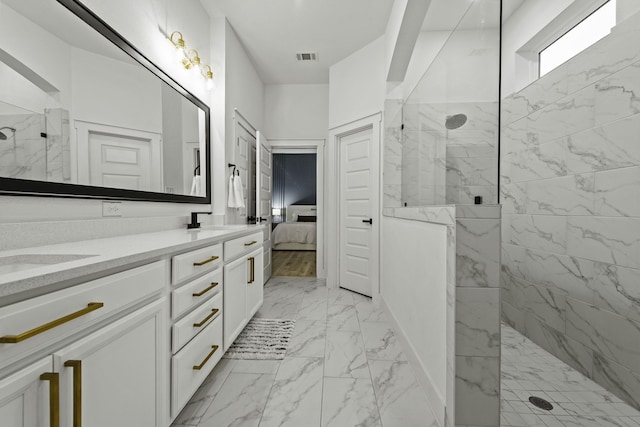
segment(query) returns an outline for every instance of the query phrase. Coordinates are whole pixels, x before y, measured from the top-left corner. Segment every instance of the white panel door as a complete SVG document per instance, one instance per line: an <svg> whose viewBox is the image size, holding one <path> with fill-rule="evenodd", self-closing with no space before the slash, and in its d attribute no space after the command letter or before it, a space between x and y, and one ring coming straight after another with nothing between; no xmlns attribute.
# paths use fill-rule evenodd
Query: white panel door
<svg viewBox="0 0 640 427"><path fill-rule="evenodd" d="M238 223L255 223L256 210L255 201L255 179L256 172L255 168L256 150L256 140L253 134L247 130L244 126L236 122L236 144L235 153L236 151L235 161L236 167L239 172L242 182L244 201L245 207L239 209L238 218Z"/></svg>
<svg viewBox="0 0 640 427"><path fill-rule="evenodd" d="M165 392L168 368L164 363L165 357L167 328L164 320L167 316L165 300L160 300L150 304L127 316L54 353L54 368L60 375L61 426L79 425L97 427L129 426L144 427L158 427L166 425L164 418L168 415Z"/></svg>
<svg viewBox="0 0 640 427"><path fill-rule="evenodd" d="M261 247L247 256L248 264L247 286L246 297L246 302L247 320L251 319L263 304L264 285L263 270L263 251Z"/></svg>
<svg viewBox="0 0 640 427"><path fill-rule="evenodd" d="M80 184L101 186L146 191L163 192L162 145L161 136L157 133L134 130L80 121L75 121L78 143L78 180Z"/></svg>
<svg viewBox="0 0 640 427"><path fill-rule="evenodd" d="M32 427L49 426L52 413L57 413L56 408L50 408L50 391L51 383L42 379L40 375L52 372L52 358L49 356L0 381L0 425L4 427Z"/></svg>
<svg viewBox="0 0 640 427"><path fill-rule="evenodd" d="M90 133L89 138L90 168L90 185L95 185L136 190L144 190L151 191L152 187L150 148L147 142L96 133Z"/></svg>
<svg viewBox="0 0 640 427"><path fill-rule="evenodd" d="M265 283L271 276L272 267L271 262L272 255L271 251L272 211L272 151L269 143L264 135L258 130L257 138L259 149L259 160L257 163L257 180L256 187L259 193L258 202L258 215L261 223L265 223L266 227L264 233L264 279Z"/></svg>
<svg viewBox="0 0 640 427"><path fill-rule="evenodd" d="M340 138L339 144L340 148L340 208L339 223L340 255L339 286L372 297L373 280L376 281L375 273L377 265L377 252L374 248L373 235L373 223L377 210L377 201L378 197L374 183L376 167L372 153L372 145L373 129L369 127Z"/></svg>
<svg viewBox="0 0 640 427"><path fill-rule="evenodd" d="M247 323L246 303L247 299L247 281L249 265L246 257L242 257L232 262L224 265L224 282L223 301L224 349L228 349Z"/></svg>

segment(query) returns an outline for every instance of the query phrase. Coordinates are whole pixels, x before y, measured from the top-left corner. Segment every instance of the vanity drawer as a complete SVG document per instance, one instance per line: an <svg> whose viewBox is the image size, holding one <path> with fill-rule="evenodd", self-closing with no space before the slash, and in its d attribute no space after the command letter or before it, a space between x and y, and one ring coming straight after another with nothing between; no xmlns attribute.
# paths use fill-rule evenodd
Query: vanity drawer
<svg viewBox="0 0 640 427"><path fill-rule="evenodd" d="M218 292L215 296L188 314L182 319L174 324L172 330L172 353L176 353L188 342L196 335L219 317L222 317L222 293Z"/></svg>
<svg viewBox="0 0 640 427"><path fill-rule="evenodd" d="M223 270L219 269L212 272L190 282L172 291L172 317L176 319L189 310L222 290L223 286Z"/></svg>
<svg viewBox="0 0 640 427"><path fill-rule="evenodd" d="M223 355L222 328L222 317L219 316L172 358L171 385L171 407L172 417L176 416L206 378Z"/></svg>
<svg viewBox="0 0 640 427"><path fill-rule="evenodd" d="M261 231L249 235L224 242L224 257L225 261L230 260L244 253L250 252L261 246L263 241L263 232Z"/></svg>
<svg viewBox="0 0 640 427"><path fill-rule="evenodd" d="M166 285L166 261L158 261L151 264L118 273L31 299L0 308L0 341L5 341L0 344L0 369L20 360L24 356L54 345L71 336L155 294L160 294Z"/></svg>
<svg viewBox="0 0 640 427"><path fill-rule="evenodd" d="M222 258L222 244L215 245L178 255L172 257L172 282L174 285L192 276L217 268L221 264Z"/></svg>

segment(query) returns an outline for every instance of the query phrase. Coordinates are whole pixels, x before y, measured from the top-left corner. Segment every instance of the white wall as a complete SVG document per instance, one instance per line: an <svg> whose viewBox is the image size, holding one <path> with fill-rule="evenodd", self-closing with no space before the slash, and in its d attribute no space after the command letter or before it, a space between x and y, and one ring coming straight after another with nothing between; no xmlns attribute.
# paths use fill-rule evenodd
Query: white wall
<svg viewBox="0 0 640 427"><path fill-rule="evenodd" d="M640 2L637 0L616 0L616 7L617 9L616 14L616 19L618 23L626 19L634 14L640 10Z"/></svg>
<svg viewBox="0 0 640 427"><path fill-rule="evenodd" d="M264 85L256 69L230 24L226 21L226 28L225 87L225 114L226 132L225 136L226 156L228 162L235 162L235 153L234 134L233 130L234 124L234 107L258 130L264 129L263 123L264 95ZM237 223L236 215L237 209L226 209L226 223ZM225 177L225 183L229 178L231 171L228 167ZM225 184L224 189L228 190Z"/></svg>
<svg viewBox="0 0 640 427"><path fill-rule="evenodd" d="M62 107L68 109L70 104L71 80L70 46L13 10L3 5L0 14L0 39L5 40L11 40L11 43L3 43L2 49L32 70L54 87L58 89L58 93L62 95L59 101ZM10 81L3 78L0 88L0 99L7 102L15 102L15 105L20 105L35 111L41 112L41 98L26 102L22 97L22 88L14 86ZM34 37L21 36L28 33ZM41 96L41 90L34 90Z"/></svg>
<svg viewBox="0 0 640 427"><path fill-rule="evenodd" d="M409 96L421 79L436 56L450 35L450 31L422 31L419 36L414 47L413 54L411 58L403 84L403 100Z"/></svg>
<svg viewBox="0 0 640 427"><path fill-rule="evenodd" d="M383 110L385 97L386 64L385 41L384 37L380 37L343 60L330 67L329 100L329 129L333 128L376 113Z"/></svg>
<svg viewBox="0 0 640 427"><path fill-rule="evenodd" d="M71 67L73 71L72 88L71 119L158 133L162 133L162 97L161 82L138 64L127 63L80 49L71 48Z"/></svg>
<svg viewBox="0 0 640 427"><path fill-rule="evenodd" d="M381 281L381 295L387 306L410 343L422 369L439 395L440 401L444 406L446 392L446 290L447 286L446 267L447 241L446 226L417 221L413 221L387 217L382 217L382 247L381 258L384 262Z"/></svg>
<svg viewBox="0 0 640 427"><path fill-rule="evenodd" d="M272 139L325 139L327 135L329 126L329 84L284 84L282 85L265 85L264 127L266 136Z"/></svg>
<svg viewBox="0 0 640 427"><path fill-rule="evenodd" d="M546 0L526 0L503 25L502 40L503 44L502 61L502 96L505 97L514 92L523 88L537 76L523 75L524 66L518 65L518 61L523 61L516 52L573 2L573 0L557 0L550 2ZM518 75L516 69L520 70Z"/></svg>

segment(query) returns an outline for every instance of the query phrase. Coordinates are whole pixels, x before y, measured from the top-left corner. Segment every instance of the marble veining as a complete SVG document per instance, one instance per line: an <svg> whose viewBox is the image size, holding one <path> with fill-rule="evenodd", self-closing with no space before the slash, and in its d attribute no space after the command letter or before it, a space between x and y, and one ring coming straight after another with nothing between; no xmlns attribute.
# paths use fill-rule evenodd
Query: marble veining
<svg viewBox="0 0 640 427"><path fill-rule="evenodd" d="M337 427L350 426L373 427L382 427L380 420L380 416L370 378L358 379L334 378L326 378L323 391L323 402L322 427Z"/></svg>
<svg viewBox="0 0 640 427"><path fill-rule="evenodd" d="M635 42L640 40L640 14L636 14L617 24L610 34L518 93L510 95L503 103L501 186L504 220L501 276L503 318L538 344L575 368L609 388L628 403L640 407L640 392L634 380L640 375L639 356L640 295L637 290L640 267L640 153L637 136L640 132L640 49ZM580 419L586 425L604 425L590 419ZM625 425L606 419L610 425ZM589 417L596 417L598 413L588 412Z"/></svg>
<svg viewBox="0 0 640 427"><path fill-rule="evenodd" d="M350 332L328 331L327 336L325 363L325 376L334 377L361 378L369 378L368 364L361 332L360 331Z"/></svg>
<svg viewBox="0 0 640 427"><path fill-rule="evenodd" d="M320 425L323 374L323 360L318 358L284 358L275 379L260 422L260 426L288 426L297 427L301 425Z"/></svg>

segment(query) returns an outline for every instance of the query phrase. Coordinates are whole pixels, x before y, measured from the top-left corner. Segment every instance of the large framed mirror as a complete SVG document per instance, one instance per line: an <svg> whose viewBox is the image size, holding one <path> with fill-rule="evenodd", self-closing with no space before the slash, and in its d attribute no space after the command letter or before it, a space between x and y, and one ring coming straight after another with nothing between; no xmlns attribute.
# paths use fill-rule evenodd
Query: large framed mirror
<svg viewBox="0 0 640 427"><path fill-rule="evenodd" d="M39 0L37 5L24 0L0 0L0 103L0 194L93 198L194 203L210 203L210 112L207 106L161 70L105 22L76 0Z"/></svg>

